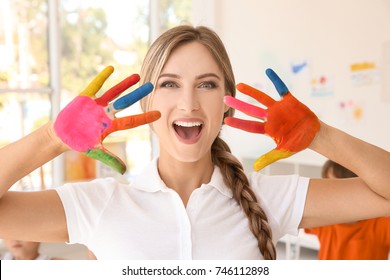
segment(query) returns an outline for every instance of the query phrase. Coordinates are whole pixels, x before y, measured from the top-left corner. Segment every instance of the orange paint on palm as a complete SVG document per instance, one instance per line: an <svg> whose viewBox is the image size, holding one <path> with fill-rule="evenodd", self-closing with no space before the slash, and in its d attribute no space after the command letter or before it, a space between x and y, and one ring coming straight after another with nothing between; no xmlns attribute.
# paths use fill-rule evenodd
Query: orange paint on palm
<svg viewBox="0 0 390 280"><path fill-rule="evenodd" d="M265 124L265 133L273 138L277 144L277 149L286 151L297 152L307 148L313 139L319 129L320 125L318 118L310 109L299 101L289 93L284 96L282 100L273 104L268 110L268 116L267 121Z"/></svg>

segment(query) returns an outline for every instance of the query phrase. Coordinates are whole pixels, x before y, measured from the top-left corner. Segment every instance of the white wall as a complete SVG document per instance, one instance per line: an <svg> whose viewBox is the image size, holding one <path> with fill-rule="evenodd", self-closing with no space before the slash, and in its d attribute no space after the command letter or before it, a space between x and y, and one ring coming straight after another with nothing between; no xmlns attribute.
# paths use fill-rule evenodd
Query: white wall
<svg viewBox="0 0 390 280"><path fill-rule="evenodd" d="M353 135L390 150L390 65L390 0L329 0L325 1L307 0L256 0L216 0L212 1L194 0L194 25L207 25L213 28L220 34L229 52L236 76L236 82L245 82L263 90L273 97L279 98L264 73L266 68L273 68L283 79L293 94L312 109L324 121ZM273 147L273 142L263 136L227 129L224 134L236 155L243 158L250 157L255 158ZM322 163L323 158L312 152L307 151L291 159L309 163ZM351 71L351 64L361 64L367 62L374 64L374 68L364 71ZM306 62L307 66L301 72L293 74L291 65ZM326 77L326 82L321 85L313 83L319 81L320 77ZM239 97L249 101L245 96L238 94Z"/></svg>

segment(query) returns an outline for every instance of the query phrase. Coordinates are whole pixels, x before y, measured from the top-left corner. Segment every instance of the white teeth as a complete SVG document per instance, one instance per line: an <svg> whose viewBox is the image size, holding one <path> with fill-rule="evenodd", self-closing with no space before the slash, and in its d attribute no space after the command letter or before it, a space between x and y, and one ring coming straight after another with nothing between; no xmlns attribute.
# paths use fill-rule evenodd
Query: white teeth
<svg viewBox="0 0 390 280"><path fill-rule="evenodd" d="M175 121L174 124L178 126L186 127L190 127L201 126L202 124L202 122L189 122L179 121Z"/></svg>

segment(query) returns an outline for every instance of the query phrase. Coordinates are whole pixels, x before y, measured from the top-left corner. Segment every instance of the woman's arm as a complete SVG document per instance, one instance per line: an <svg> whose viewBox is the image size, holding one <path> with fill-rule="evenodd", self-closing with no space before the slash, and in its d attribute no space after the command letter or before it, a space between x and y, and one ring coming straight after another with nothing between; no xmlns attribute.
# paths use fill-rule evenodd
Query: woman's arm
<svg viewBox="0 0 390 280"><path fill-rule="evenodd" d="M359 176L373 191L388 200L390 200L390 153L378 147L350 135L338 129L337 129L323 123L322 122L320 131L316 136L310 146L310 148L328 158L337 162L341 165L349 169Z"/></svg>
<svg viewBox="0 0 390 280"><path fill-rule="evenodd" d="M56 157L68 149L54 133L51 122L50 122L23 138L0 149L0 198L4 195L13 184L39 167Z"/></svg>
<svg viewBox="0 0 390 280"><path fill-rule="evenodd" d="M321 123L321 127L310 146L311 149L344 166L358 175L358 178L340 179L312 179L309 186L303 218L301 222L301 227L311 227L332 224L356 221L381 216L390 216L390 153L378 147L363 141L331 126Z"/></svg>
<svg viewBox="0 0 390 280"><path fill-rule="evenodd" d="M390 215L390 154L386 151L349 135L348 134L319 121L316 115L308 108L292 96L288 89L278 76L270 68L265 72L274 84L282 100L276 101L264 93L244 84L240 84L236 87L242 92L254 98L267 107L266 109L254 106L230 97L225 98L226 104L247 114L262 120L261 122L244 120L230 117L225 119L225 123L231 126L251 132L265 134L273 138L277 145L276 148L257 159L254 166L257 171L280 159L288 157L308 147L330 159L344 166L357 174L360 178L331 180L327 179L314 179L310 181L301 227L311 227L338 223L349 222L376 217Z"/></svg>
<svg viewBox="0 0 390 280"><path fill-rule="evenodd" d="M52 190L37 192L7 192L10 187L20 179L34 170L62 153L68 149L58 138L55 134L52 127L52 123L48 123L25 137L0 149L0 214L0 238L9 239L41 241L54 241L63 242L68 240L66 221L62 205L56 192Z"/></svg>

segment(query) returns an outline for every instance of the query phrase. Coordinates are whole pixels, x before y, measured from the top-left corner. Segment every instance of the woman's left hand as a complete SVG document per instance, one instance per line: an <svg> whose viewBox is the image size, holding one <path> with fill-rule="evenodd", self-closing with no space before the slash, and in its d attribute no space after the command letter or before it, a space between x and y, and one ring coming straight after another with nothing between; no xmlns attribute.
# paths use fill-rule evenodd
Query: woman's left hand
<svg viewBox="0 0 390 280"><path fill-rule="evenodd" d="M258 171L270 164L280 159L288 157L308 147L314 138L320 127L320 123L316 115L306 106L300 102L291 94L286 86L273 70L267 68L266 73L268 78L272 81L282 100L276 101L264 93L243 83L237 84L237 89L241 92L255 99L267 107L266 109L251 105L230 96L225 96L225 103L231 107L241 111L246 114L260 119L261 121L253 121L240 119L232 117L225 118L225 123L230 126L244 130L249 132L269 135L277 144L276 148L263 155L256 160L254 164L254 169Z"/></svg>

